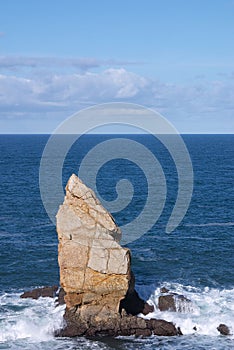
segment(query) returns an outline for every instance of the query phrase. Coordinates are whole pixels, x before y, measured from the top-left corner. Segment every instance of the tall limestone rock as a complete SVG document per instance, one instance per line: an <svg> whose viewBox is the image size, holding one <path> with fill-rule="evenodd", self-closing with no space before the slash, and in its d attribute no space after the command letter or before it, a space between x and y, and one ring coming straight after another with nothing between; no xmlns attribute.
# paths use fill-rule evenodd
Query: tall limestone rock
<svg viewBox="0 0 234 350"><path fill-rule="evenodd" d="M67 183L65 199L57 214L57 229L59 240L59 253L58 258L60 269L60 283L66 293L65 300L68 309L73 307L82 306L81 311L84 314L104 312L117 314L119 308L120 302L125 296L129 289L131 280L130 251L126 248L122 248L119 244L121 237L121 231L116 225L113 218L103 207L92 190L88 188L76 175L72 175Z"/></svg>
<svg viewBox="0 0 234 350"><path fill-rule="evenodd" d="M153 311L153 307L142 300L134 289L134 277L131 271L131 258L129 249L120 246L121 232L113 218L103 207L92 190L87 187L74 173L67 182L65 199L57 214L57 229L59 241L58 259L60 270L60 283L65 292L66 311L64 317L66 324L64 328L58 332L58 336L74 336L85 335L90 336L99 334L114 335L175 335L179 333L172 323L161 320L146 320L135 315L142 313L146 314Z"/></svg>

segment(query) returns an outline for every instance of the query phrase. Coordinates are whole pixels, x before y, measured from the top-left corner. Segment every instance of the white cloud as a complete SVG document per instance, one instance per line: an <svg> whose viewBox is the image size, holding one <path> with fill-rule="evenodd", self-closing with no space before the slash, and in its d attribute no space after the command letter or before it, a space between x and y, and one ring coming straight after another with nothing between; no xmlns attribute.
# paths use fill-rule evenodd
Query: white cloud
<svg viewBox="0 0 234 350"><path fill-rule="evenodd" d="M63 119L84 106L107 102L122 101L138 103L156 109L167 117L183 131L189 130L190 126L194 124L194 133L198 123L208 124L214 120L218 129L225 121L229 123L230 131L233 131L234 101L234 79L224 78L214 81L194 80L194 84L184 85L163 83L155 80L148 79L123 68L109 68L96 72L86 71L82 73L72 72L57 74L50 71L39 71L29 74L22 71L18 74L10 72L0 75L0 118L4 119L9 116L13 118L30 118L40 113L47 118L52 118L56 115L63 115ZM9 66L15 64L18 62L8 62ZM1 60L0 65L4 66L4 60ZM25 62L26 68L31 62Z"/></svg>
<svg viewBox="0 0 234 350"><path fill-rule="evenodd" d="M18 77L14 75L0 75L0 99L1 107L6 106L13 109L17 106L22 107L30 104L32 108L52 104L55 106L69 106L91 101L100 102L105 102L109 100L124 99L135 97L147 87L148 81L144 78L137 75L122 69L108 69L98 73L87 72L84 74L69 74L65 75L51 74L39 76L39 75L28 78Z"/></svg>
<svg viewBox="0 0 234 350"><path fill-rule="evenodd" d="M14 70L33 69L46 68L54 70L58 68L60 69L64 68L64 69L68 68L79 69L83 71L104 66L111 66L134 65L136 62L123 61L113 60L115 59L102 60L90 57L78 58L44 57L17 56L0 56L0 70ZM4 35L4 33L0 33L0 36Z"/></svg>

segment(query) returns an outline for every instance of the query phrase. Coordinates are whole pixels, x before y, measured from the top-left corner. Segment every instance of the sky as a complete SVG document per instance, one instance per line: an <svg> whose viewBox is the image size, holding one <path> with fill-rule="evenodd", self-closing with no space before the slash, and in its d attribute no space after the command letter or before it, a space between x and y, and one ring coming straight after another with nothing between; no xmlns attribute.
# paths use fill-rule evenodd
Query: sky
<svg viewBox="0 0 234 350"><path fill-rule="evenodd" d="M234 133L234 0L82 0L0 0L0 133L51 133L63 121L78 110L101 103L114 102L127 102L140 104L158 111L175 126L179 133Z"/></svg>

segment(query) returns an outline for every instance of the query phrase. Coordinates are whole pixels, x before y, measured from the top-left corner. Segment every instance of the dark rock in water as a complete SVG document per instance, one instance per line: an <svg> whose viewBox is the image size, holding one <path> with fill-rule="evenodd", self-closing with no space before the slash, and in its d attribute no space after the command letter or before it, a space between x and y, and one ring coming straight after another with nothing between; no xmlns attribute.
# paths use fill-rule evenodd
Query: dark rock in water
<svg viewBox="0 0 234 350"><path fill-rule="evenodd" d="M183 334L180 327L177 327L178 335L183 335Z"/></svg>
<svg viewBox="0 0 234 350"><path fill-rule="evenodd" d="M156 319L151 319L146 321L147 323L148 328L152 330L152 332L154 335L163 336L172 336L179 335L177 330L175 326L172 322L164 321L166 320Z"/></svg>
<svg viewBox="0 0 234 350"><path fill-rule="evenodd" d="M30 291L24 292L21 296L20 294L20 298L28 298L37 299L40 297L49 297L54 298L56 295L56 291L58 290L58 286L54 286L50 287L46 286L48 287L37 288Z"/></svg>
<svg viewBox="0 0 234 350"><path fill-rule="evenodd" d="M192 302L188 299L182 295L180 295L173 293L175 294L171 294L159 296L158 303L158 307L160 311L164 311L191 312L192 308Z"/></svg>
<svg viewBox="0 0 234 350"><path fill-rule="evenodd" d="M159 296L158 303L158 307L160 311L176 311L176 307L175 302L174 295L166 295L164 296Z"/></svg>
<svg viewBox="0 0 234 350"><path fill-rule="evenodd" d="M142 314L145 315L146 315L153 312L154 310L154 306L149 304L146 302L144 304L144 309L143 307Z"/></svg>
<svg viewBox="0 0 234 350"><path fill-rule="evenodd" d="M152 318L153 319L149 320L146 321L148 329L152 330L152 334L162 336L171 336L178 335L178 332L175 326L172 322L168 322L164 320L157 320Z"/></svg>
<svg viewBox="0 0 234 350"><path fill-rule="evenodd" d="M230 330L228 326L224 324L220 324L217 328L217 330L221 333L219 334L226 335L230 335Z"/></svg>
<svg viewBox="0 0 234 350"><path fill-rule="evenodd" d="M160 290L160 293L165 294L163 293L168 293L169 291L166 287L162 287Z"/></svg>
<svg viewBox="0 0 234 350"><path fill-rule="evenodd" d="M88 318L82 318L78 310L66 309L64 318L66 322L65 328L56 332L56 336L64 337L87 336L95 336L99 335L114 336L130 336L132 335L145 337L150 335L167 336L174 336L180 334L173 323L162 320L154 319L146 320L137 316L127 315L116 315L112 317L103 314L101 318L97 315L92 315Z"/></svg>

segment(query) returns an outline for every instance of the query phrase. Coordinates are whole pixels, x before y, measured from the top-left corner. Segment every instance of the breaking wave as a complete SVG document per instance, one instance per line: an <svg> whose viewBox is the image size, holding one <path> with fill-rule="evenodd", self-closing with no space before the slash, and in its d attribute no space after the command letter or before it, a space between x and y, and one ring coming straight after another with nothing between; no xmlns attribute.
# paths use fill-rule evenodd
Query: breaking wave
<svg viewBox="0 0 234 350"><path fill-rule="evenodd" d="M26 299L20 299L20 293L5 293L0 296L0 349L8 349L47 350L51 349L58 350L65 349L70 350L85 349L102 349L109 350L114 348L131 350L136 349L152 349L159 346L166 350L178 348L195 349L205 349L209 348L221 350L231 349L234 345L234 339L233 335L227 337L221 336L217 330L218 325L221 323L227 324L232 334L234 330L234 289L226 289L220 290L207 287L203 289L196 288L192 286L185 286L181 284L164 283L156 288L152 286L139 286L138 291L143 297L150 294L148 302L155 306L155 311L147 316L141 316L148 318L158 318L173 322L178 327L180 327L184 337L151 337L142 339L130 337L120 337L116 339L105 338L93 339L78 338L74 339L62 338L54 338L54 331L62 327L63 321L64 306L55 307L54 299L48 298L39 298L38 300ZM184 296L192 302L187 304L180 301L175 305L182 312L175 312L169 311L161 312L158 308L158 298L160 294L160 288L163 286L173 292Z"/></svg>
<svg viewBox="0 0 234 350"><path fill-rule="evenodd" d="M155 307L155 311L152 313L146 316L146 318L161 318L173 322L176 326L180 327L182 332L184 335L193 334L197 334L211 336L219 336L220 334L216 328L222 323L228 326L233 335L234 329L234 289L225 289L221 290L207 287L203 289L190 286L185 286L175 283L173 284L167 283L162 284L172 292L184 296L192 302L190 303L183 303L179 298L176 304L177 309L179 309L183 312L177 312L167 311L161 312L158 308L158 299L160 295L160 286L153 291L148 299L148 302ZM141 295L146 295L148 291L141 287L139 291Z"/></svg>

